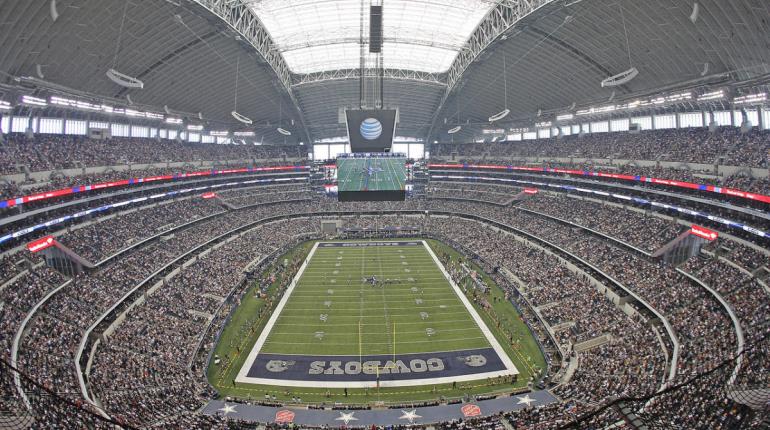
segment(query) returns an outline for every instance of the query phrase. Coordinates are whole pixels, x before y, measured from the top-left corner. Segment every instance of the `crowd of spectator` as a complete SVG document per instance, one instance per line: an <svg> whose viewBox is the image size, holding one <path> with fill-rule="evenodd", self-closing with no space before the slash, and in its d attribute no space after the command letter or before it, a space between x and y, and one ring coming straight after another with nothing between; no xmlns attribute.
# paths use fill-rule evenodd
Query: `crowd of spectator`
<svg viewBox="0 0 770 430"><path fill-rule="evenodd" d="M508 186L500 186L492 184L481 184L450 182L433 181L426 190L426 196L430 198L459 198L470 199L499 204L504 204L511 201L516 194L522 192L522 189Z"/></svg>
<svg viewBox="0 0 770 430"><path fill-rule="evenodd" d="M681 268L718 292L730 306L738 320L746 343L751 345L770 335L770 288L745 269L741 269L730 264L736 254L725 254L727 257L718 257L719 252L710 255L703 253L689 260ZM770 360L759 354L753 354L744 358L737 376L737 383L744 385L766 385L770 380ZM747 246L729 243L734 252L739 251L738 255L753 261L767 260L767 256ZM759 254L751 259L750 254Z"/></svg>
<svg viewBox="0 0 770 430"><path fill-rule="evenodd" d="M210 394L198 381L189 377L187 366L206 325L230 290L238 285L248 264L277 249L292 236L317 234L317 229L305 219L263 225L203 257L171 279L149 296L139 309L130 313L114 334L106 338L96 355L90 379L105 407L122 420L144 427L170 416L182 413L190 414L201 405L200 393Z"/></svg>
<svg viewBox="0 0 770 430"><path fill-rule="evenodd" d="M545 214L577 224L600 232L612 237L622 240L647 252L651 252L674 239L681 232L682 227L671 221L667 221L653 215L636 212L613 205L563 195L555 196L540 195L536 198L528 199L517 207Z"/></svg>
<svg viewBox="0 0 770 430"><path fill-rule="evenodd" d="M43 385L57 391L60 395L80 399L73 359L83 332L96 321L98 317L120 298L150 275L182 254L220 235L264 217L270 213L290 213L290 205L275 204L269 207L234 213L225 214L175 232L172 236L131 250L99 271L92 274L83 273L75 277L73 281L43 305L34 319L29 324L28 332L23 341L19 359L21 370L35 375Z"/></svg>
<svg viewBox="0 0 770 430"><path fill-rule="evenodd" d="M0 280L0 359L6 363L10 363L13 341L20 329L23 320L32 310L35 304L49 292L63 283L65 279L60 273L46 266L39 259L23 258L23 264L26 268L19 267L9 258L4 258L0 263L1 270L6 274L17 274L12 282L8 276L5 281ZM3 368L0 372L0 413L20 410L23 406L11 376L11 372ZM12 271L5 266L12 266L19 271Z"/></svg>
<svg viewBox="0 0 770 430"><path fill-rule="evenodd" d="M285 156L291 159L306 158L307 154L305 147L297 145L222 145L184 142L175 140L140 138L115 138L100 140L77 136L67 136L39 134L30 139L23 134L12 133L6 136L6 142L0 145L0 174L4 175L24 173L24 167L33 172L88 167L176 162L270 159L277 159Z"/></svg>
<svg viewBox="0 0 770 430"><path fill-rule="evenodd" d="M197 196L186 199L162 202L155 206L144 206L135 211L119 214L106 220L97 219L94 224L72 230L60 238L60 242L91 262L96 263L122 249L150 237L209 216L224 212L223 208L213 199L203 199Z"/></svg>
<svg viewBox="0 0 770 430"><path fill-rule="evenodd" d="M751 272L762 266L770 267L770 255L758 250L759 249L735 242L731 241L725 246L720 247L725 250L724 256L731 261Z"/></svg>
<svg viewBox="0 0 770 430"><path fill-rule="evenodd" d="M449 144L435 144L430 152L433 157L447 157L455 153L460 159L477 159L482 158L515 160L524 157L553 158L565 158L569 157L595 159L636 160L654 160L715 165L713 164L750 167L767 167L767 155L770 148L770 132L755 129L743 135L738 128L721 127L714 134L703 128L650 131L644 131L638 134L624 133L596 133L588 135L572 135L564 137L495 143Z"/></svg>
<svg viewBox="0 0 770 430"><path fill-rule="evenodd" d="M290 184L267 187L241 188L219 193L219 197L224 201L233 206L238 208L258 204L264 204L278 201L301 200L307 200L312 199L315 193L305 184Z"/></svg>
<svg viewBox="0 0 770 430"><path fill-rule="evenodd" d="M222 300L241 282L243 271L251 262L303 236L320 237L320 217L329 212L380 212L387 217L353 217L348 225L367 227L397 226L419 228L424 234L455 242L499 268L505 268L518 279L509 292L532 305L530 322L542 319L555 340L570 360L577 360L577 371L553 390L562 400L558 407L540 407L509 416L499 416L474 423L444 423L442 429L499 428L503 419L518 427L549 429L619 395L651 395L665 383L670 355L660 343L668 335L649 324L639 302L629 304L640 312L629 316L604 297L584 272L571 271L561 258L469 218L484 218L528 233L560 247L611 277L669 320L680 346L676 383L714 368L737 352L736 334L724 308L710 293L672 267L581 228L585 227L609 235L650 253L680 234L675 224L647 214L584 200L539 194L514 207L497 204L511 188L489 187L483 184L436 185L435 190L458 191L469 200L445 198L411 199L404 202L338 202L297 185L220 192L219 199L188 198L145 208L65 233L61 243L94 262L161 232L162 237L128 250L93 273L81 273L43 304L28 324L19 355L19 368L64 398L82 402L74 358L84 332L107 310L156 271L207 241L265 218L279 215L310 216L258 226L198 259L145 297L145 301L127 313L125 320L98 346L87 381L107 411L119 421L139 426L179 424L188 428L226 427L225 423L195 412L214 392L187 368L212 319L216 320ZM737 312L742 326L751 324L751 340L768 334L766 291L750 272L766 264L768 256L750 247L730 243L714 253L729 259L746 270L700 256L684 264L683 269L717 290ZM23 319L48 291L65 283L63 275L31 261L24 263L15 255L0 259L0 278L8 280L28 269L28 273L0 289L0 337L4 361L9 357L11 341ZM700 415L683 423L698 424L705 420L720 421L711 428L726 429L741 409L723 398L705 399L699 394L673 403L681 416ZM764 360L744 362L740 383L748 384L768 367ZM55 420L45 402L32 402L37 418ZM594 418L604 425L620 420L615 410ZM576 353L575 345L605 337L603 343ZM0 377L3 397L15 398L8 381ZM709 407L721 414L719 418L706 412ZM576 224L570 227L554 217ZM233 206L225 209L218 199Z"/></svg>
<svg viewBox="0 0 770 430"><path fill-rule="evenodd" d="M702 173L697 171L673 168L654 168L626 165L618 169L619 173L658 179L680 181L704 185L712 185L717 187L734 189L766 195L770 193L770 183L767 178L751 177L743 172L730 175L725 177ZM667 184L647 182L631 182L605 177L590 176L589 183L613 183L627 186L631 185L648 190L652 189L681 194L687 196L696 196L700 198L715 202L729 203L741 207L748 207L765 211L765 203L755 202L746 198L708 191L679 187L673 187ZM614 169L602 169L591 170L604 172L615 173Z"/></svg>
<svg viewBox="0 0 770 430"><path fill-rule="evenodd" d="M474 221L453 219L448 222L435 221L428 224L428 232L460 242L483 258L514 273L523 284L523 295L540 313L550 327L561 326L554 332L564 351L573 351L573 345L608 335L611 341L597 349L582 352L575 357L580 360L579 372L571 380L556 391L563 397L587 403L593 403L612 395L653 392L659 385L665 366L665 358L651 328L629 317L610 303L584 276L572 272L556 257L516 241L511 237Z"/></svg>
<svg viewBox="0 0 770 430"><path fill-rule="evenodd" d="M716 216L763 231L770 230L770 219L767 215L767 204L757 200L735 197L729 197L723 194L686 189L662 190L657 186L647 183L640 183L635 185L610 183L608 181L591 177L569 178L550 175L525 175L514 174L515 178L511 178L508 172L485 173L490 179L481 182L472 177L478 172L462 170L456 173L457 177L450 180L459 183L456 187L468 182L479 184L492 185L497 177L501 177L505 180L513 180L516 186L528 186L543 190L552 190L562 193L568 193L574 196L605 200L619 205L633 205L642 210L660 212L672 217L685 218L699 225L723 229L725 224L716 220L707 218L703 215ZM732 228L729 233L751 240L758 239L756 235L740 228ZM517 187L511 187L511 195L516 193ZM681 208L685 211L676 210L672 207Z"/></svg>

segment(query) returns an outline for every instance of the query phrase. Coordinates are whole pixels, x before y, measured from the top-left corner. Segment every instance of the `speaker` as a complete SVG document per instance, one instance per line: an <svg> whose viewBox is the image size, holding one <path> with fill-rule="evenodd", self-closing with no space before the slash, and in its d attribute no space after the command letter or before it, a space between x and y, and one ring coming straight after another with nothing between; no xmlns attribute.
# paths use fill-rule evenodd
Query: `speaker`
<svg viewBox="0 0 770 430"><path fill-rule="evenodd" d="M370 28L369 53L382 53L383 33L383 9L381 5L379 6L370 6Z"/></svg>

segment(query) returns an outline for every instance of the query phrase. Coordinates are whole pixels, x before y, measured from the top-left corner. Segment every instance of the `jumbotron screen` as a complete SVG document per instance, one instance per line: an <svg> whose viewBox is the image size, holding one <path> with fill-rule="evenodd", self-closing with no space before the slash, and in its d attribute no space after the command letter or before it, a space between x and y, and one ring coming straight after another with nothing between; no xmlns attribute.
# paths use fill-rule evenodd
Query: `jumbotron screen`
<svg viewBox="0 0 770 430"><path fill-rule="evenodd" d="M407 180L406 158L405 154L375 153L357 153L353 154L341 154L337 160L337 171L338 193L340 201L367 201L404 200Z"/></svg>

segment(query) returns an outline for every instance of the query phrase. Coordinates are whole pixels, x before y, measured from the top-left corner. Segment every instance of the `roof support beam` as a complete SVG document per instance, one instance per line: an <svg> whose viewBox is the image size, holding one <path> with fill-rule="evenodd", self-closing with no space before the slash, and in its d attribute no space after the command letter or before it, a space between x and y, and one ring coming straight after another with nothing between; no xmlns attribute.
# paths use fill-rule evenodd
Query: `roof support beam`
<svg viewBox="0 0 770 430"><path fill-rule="evenodd" d="M192 0L215 15L226 23L250 44L254 47L257 52L261 55L276 74L292 102L299 116L300 124L307 142L311 142L312 138L306 125L302 111L292 89L292 75L288 66L279 52L270 35L261 23L256 15L242 0Z"/></svg>
<svg viewBox="0 0 770 430"><path fill-rule="evenodd" d="M358 45L360 41L359 37L335 37L322 39L305 42L296 42L293 44L287 44L281 47L281 52L285 52L305 48L309 48L319 46L345 44L354 44ZM456 51L458 47L450 43L445 43L440 40L431 41L405 37L386 37L382 39L384 43L413 45L430 47L443 49L452 51Z"/></svg>
<svg viewBox="0 0 770 430"><path fill-rule="evenodd" d="M447 100L469 65L496 39L524 17L541 7L555 0L500 0L481 22L459 53L447 73L446 82L447 86L441 98L433 117L426 141L431 141L437 119Z"/></svg>
<svg viewBox="0 0 770 430"><path fill-rule="evenodd" d="M358 79L360 74L360 69L344 69L340 70L335 70L311 73L307 74L295 75L293 86L295 87L310 84L337 80ZM401 80L416 81L421 83L444 86L446 85L443 74L416 71L400 69L385 69L384 74L385 80Z"/></svg>

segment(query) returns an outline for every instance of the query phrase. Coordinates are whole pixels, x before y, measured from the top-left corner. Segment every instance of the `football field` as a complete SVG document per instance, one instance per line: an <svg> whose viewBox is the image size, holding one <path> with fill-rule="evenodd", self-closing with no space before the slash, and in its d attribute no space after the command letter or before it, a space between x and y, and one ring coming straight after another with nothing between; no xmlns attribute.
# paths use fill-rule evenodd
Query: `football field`
<svg viewBox="0 0 770 430"><path fill-rule="evenodd" d="M406 160L402 158L372 158L338 158L337 163L338 188L340 192L373 191L395 191L404 190L407 176L406 167Z"/></svg>
<svg viewBox="0 0 770 430"><path fill-rule="evenodd" d="M382 378L384 386L413 385L426 381L470 380L519 373L460 288L449 280L438 260L423 241L403 242L321 242L316 245L260 335L238 376L237 382L295 386L340 387L371 386Z"/></svg>

